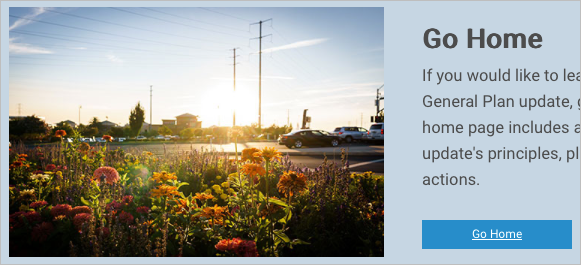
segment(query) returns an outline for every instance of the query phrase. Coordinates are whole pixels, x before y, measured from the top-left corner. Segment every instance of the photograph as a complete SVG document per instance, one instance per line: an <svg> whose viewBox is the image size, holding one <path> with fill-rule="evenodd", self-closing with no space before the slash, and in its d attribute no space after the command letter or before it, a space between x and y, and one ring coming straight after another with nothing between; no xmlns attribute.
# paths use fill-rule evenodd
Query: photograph
<svg viewBox="0 0 581 265"><path fill-rule="evenodd" d="M224 257L384 257L384 59L384 7L272 7L265 1L263 7L207 6L155 6L162 2L142 2L143 8L111 2L109 7L82 7L81 2L65 2L72 7L9 7L6 44L9 48L8 69L8 120L9 145L7 179L9 194L3 208L9 212L8 257L214 257L219 260Z"/></svg>

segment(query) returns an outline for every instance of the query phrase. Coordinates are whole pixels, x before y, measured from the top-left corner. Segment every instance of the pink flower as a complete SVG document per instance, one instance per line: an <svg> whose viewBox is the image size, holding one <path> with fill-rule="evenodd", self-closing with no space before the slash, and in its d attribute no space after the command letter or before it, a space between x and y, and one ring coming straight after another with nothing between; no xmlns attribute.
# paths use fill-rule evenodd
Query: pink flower
<svg viewBox="0 0 581 265"><path fill-rule="evenodd" d="M133 196L131 195L127 195L123 197L122 202L126 205L128 205L133 202Z"/></svg>
<svg viewBox="0 0 581 265"><path fill-rule="evenodd" d="M115 169L111 167L101 167L96 170L95 171L93 175L94 180L98 182L99 183L104 180L107 184L112 184L118 182L120 177L116 169Z"/></svg>
<svg viewBox="0 0 581 265"><path fill-rule="evenodd" d="M53 171L57 168L56 167L54 164L50 164L46 166L46 170L49 171Z"/></svg>
<svg viewBox="0 0 581 265"><path fill-rule="evenodd" d="M115 200L110 203L106 205L106 210L110 211L121 210L123 205L121 203L117 202Z"/></svg>
<svg viewBox="0 0 581 265"><path fill-rule="evenodd" d="M220 251L229 252L234 254L240 257L259 257L258 252L256 248L256 244L255 241L249 240L243 240L239 238L234 238L232 239L224 239L219 241L215 246L216 249Z"/></svg>

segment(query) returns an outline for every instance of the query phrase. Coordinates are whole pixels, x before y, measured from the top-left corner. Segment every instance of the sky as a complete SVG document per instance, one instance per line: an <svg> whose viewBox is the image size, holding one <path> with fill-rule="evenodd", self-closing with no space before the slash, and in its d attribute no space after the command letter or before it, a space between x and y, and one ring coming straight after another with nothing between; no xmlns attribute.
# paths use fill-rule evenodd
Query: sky
<svg viewBox="0 0 581 265"><path fill-rule="evenodd" d="M127 123L131 109L140 101L146 112L146 123L150 120L150 86L152 86L152 124L160 124L162 119L171 119L183 113L198 115L203 127L232 125L232 114L236 110L236 125L248 125L258 122L259 72L259 25L253 23L262 21L262 90L262 126L286 125L288 120L294 128L301 122L303 110L308 109L312 129L330 130L340 126L370 126L370 116L375 114L374 102L377 89L384 83L384 33L383 8L125 8L15 8L10 8L9 109L10 115L34 115L43 117L50 125L65 120L79 121L79 106L81 123L86 124L94 117L123 125ZM233 88L233 48L237 48L236 67L236 93Z"/></svg>

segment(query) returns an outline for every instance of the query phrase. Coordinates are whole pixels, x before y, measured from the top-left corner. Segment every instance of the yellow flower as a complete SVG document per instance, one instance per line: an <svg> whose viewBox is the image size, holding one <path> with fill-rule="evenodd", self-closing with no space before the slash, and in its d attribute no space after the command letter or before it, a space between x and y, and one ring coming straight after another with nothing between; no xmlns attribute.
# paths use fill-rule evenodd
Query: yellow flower
<svg viewBox="0 0 581 265"><path fill-rule="evenodd" d="M176 177L175 173L169 173L165 171L161 171L163 172L154 172L152 177L151 180L155 181L158 183L163 183L170 180L177 180L177 175Z"/></svg>
<svg viewBox="0 0 581 265"><path fill-rule="evenodd" d="M57 171L56 174L57 175L62 177L62 172L61 171Z"/></svg>
<svg viewBox="0 0 581 265"><path fill-rule="evenodd" d="M212 188L213 189L217 191L218 190L222 188L218 185L213 185Z"/></svg>
<svg viewBox="0 0 581 265"><path fill-rule="evenodd" d="M220 185L224 188L229 188L229 182L224 182Z"/></svg>
<svg viewBox="0 0 581 265"><path fill-rule="evenodd" d="M207 194L211 194L212 192L212 190L210 189L206 189L205 192Z"/></svg>
<svg viewBox="0 0 581 265"><path fill-rule="evenodd" d="M216 180L220 180L222 177L220 176L216 176Z"/></svg>
<svg viewBox="0 0 581 265"><path fill-rule="evenodd" d="M221 194L220 197L223 201L224 200L228 199L228 195L224 194Z"/></svg>
<svg viewBox="0 0 581 265"><path fill-rule="evenodd" d="M175 196L179 195L178 190L177 192L177 187L171 186L164 184L163 184L152 190L151 192L153 197L159 198L160 197L165 197L172 198Z"/></svg>
<svg viewBox="0 0 581 265"><path fill-rule="evenodd" d="M281 160L279 159L283 156L282 155L280 152L279 153L275 147L266 147L261 151L262 154L262 156L266 161Z"/></svg>

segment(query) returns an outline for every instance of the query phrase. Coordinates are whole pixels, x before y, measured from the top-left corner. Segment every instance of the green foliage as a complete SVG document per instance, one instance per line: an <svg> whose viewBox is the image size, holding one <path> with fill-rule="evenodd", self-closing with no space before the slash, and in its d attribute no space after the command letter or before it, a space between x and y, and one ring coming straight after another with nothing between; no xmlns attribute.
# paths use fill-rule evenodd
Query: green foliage
<svg viewBox="0 0 581 265"><path fill-rule="evenodd" d="M132 136L138 136L141 129L143 125L145 118L145 112L143 108L140 104L140 102L139 102L131 112L130 114L129 121L130 129L131 127Z"/></svg>
<svg viewBox="0 0 581 265"><path fill-rule="evenodd" d="M171 129L164 125L163 125L157 130L159 131L157 131L159 135L167 136L168 135L172 135L173 133Z"/></svg>
<svg viewBox="0 0 581 265"><path fill-rule="evenodd" d="M194 137L195 133L194 129L192 128L187 128L180 131L180 137L183 139L190 139Z"/></svg>
<svg viewBox="0 0 581 265"><path fill-rule="evenodd" d="M49 135L50 131L48 125L42 120L36 116L34 115L20 118L16 118L9 121L9 133L11 141L18 140L39 140Z"/></svg>

